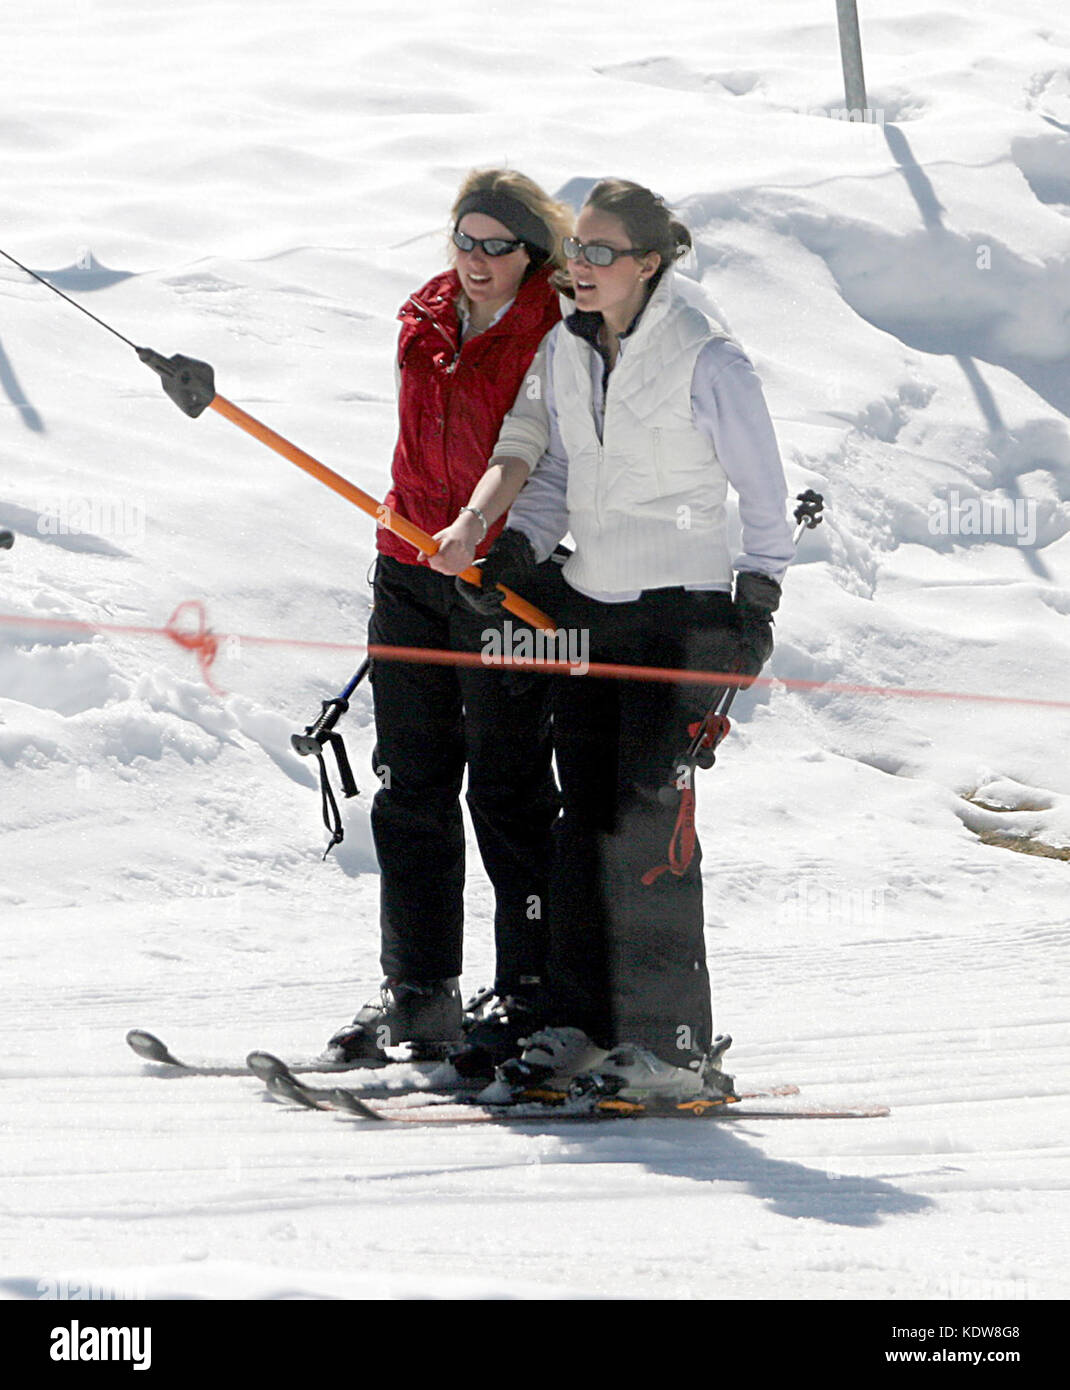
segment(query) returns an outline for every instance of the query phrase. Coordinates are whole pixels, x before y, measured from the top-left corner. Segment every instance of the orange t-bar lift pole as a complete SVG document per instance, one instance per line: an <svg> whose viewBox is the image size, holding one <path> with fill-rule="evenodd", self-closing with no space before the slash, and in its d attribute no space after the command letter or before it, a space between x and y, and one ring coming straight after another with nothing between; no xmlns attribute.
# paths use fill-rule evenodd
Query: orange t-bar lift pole
<svg viewBox="0 0 1070 1390"><path fill-rule="evenodd" d="M168 359L150 348L140 347L106 321L97 316L0 247L0 255L135 350L140 360L160 375L165 393L190 417L196 418L210 407L338 493L425 554L435 554L439 546L432 537L220 395L215 390L213 368L208 363L177 354ZM504 595L504 607L534 627L554 632L555 624L543 613L504 585L497 586ZM482 586L482 572L474 565L459 576L475 586ZM6 533L0 533L0 546L5 544Z"/></svg>
<svg viewBox="0 0 1070 1390"><path fill-rule="evenodd" d="M374 518L377 522L428 555L436 552L439 544L427 533L216 392L213 371L209 364L179 355L168 359L148 348L136 348L139 358L160 374L165 392L187 414L195 418L209 407L299 467ZM553 632L555 626L550 618L504 585L498 585L504 595L504 607L532 626ZM477 586L483 582L479 567L471 566L459 576Z"/></svg>

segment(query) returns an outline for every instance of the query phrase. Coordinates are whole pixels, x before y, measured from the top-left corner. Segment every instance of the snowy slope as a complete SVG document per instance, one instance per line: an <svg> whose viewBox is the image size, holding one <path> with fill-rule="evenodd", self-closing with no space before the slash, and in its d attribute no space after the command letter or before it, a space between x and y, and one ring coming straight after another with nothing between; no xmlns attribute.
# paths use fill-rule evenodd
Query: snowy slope
<svg viewBox="0 0 1070 1390"><path fill-rule="evenodd" d="M347 807L347 842L325 865L314 778L287 743L360 663L375 537L367 518L211 413L195 422L180 415L127 347L0 261L0 521L17 539L0 557L0 615L161 627L179 602L199 598L224 640L211 693L190 656L159 637L0 625L0 908L3 948L0 1285L15 1296L77 1269L162 1294L516 1297L1035 1298L1065 1295L1066 935L1070 914L1068 709L773 688L741 700L734 734L699 790L715 1010L741 1081L796 1080L813 1099L887 1101L890 1119L855 1123L367 1133L344 1122L261 1104L253 1080L147 1078L121 1041L128 1026L156 1027L179 1053L311 1052L377 985L377 877L367 822L373 730L363 690L345 726L363 797ZM139 343L212 361L221 392L377 496L386 491L394 422L391 358L397 305L444 260L446 208L469 167L510 162L574 201L607 172L647 181L677 206L696 234L690 274L743 342L762 373L793 492L817 486L829 510L787 581L771 675L791 679L1066 700L1070 627L1070 23L1036 0L861 5L869 99L884 121L860 128L827 117L843 98L831 3L771 0L759 9L683 0L657 24L636 0L583 6L543 0L536 18L506 6L340 3L41 4L0 14L0 140L7 176L2 245ZM473 848L465 985L489 978L491 903ZM984 502L1021 527L979 536L965 521ZM1001 832L1055 853L1025 855L981 838ZM501 1243L490 1268L476 1257L490 1230Z"/></svg>

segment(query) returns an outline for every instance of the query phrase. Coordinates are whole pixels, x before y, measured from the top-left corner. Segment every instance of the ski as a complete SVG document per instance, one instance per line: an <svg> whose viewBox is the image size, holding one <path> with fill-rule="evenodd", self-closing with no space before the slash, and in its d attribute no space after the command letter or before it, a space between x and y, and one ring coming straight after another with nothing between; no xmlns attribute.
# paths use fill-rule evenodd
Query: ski
<svg viewBox="0 0 1070 1390"><path fill-rule="evenodd" d="M126 1035L126 1043L141 1060L160 1067L173 1074L204 1076L248 1076L250 1068L249 1059L240 1064L187 1062L175 1056L160 1038L146 1030L132 1029ZM393 1066L428 1069L437 1066L439 1062L395 1061L385 1063L375 1060L346 1063L332 1062L322 1057L304 1059L284 1064L271 1054L255 1052L249 1056L269 1058L279 1066L285 1066L293 1074L323 1074L361 1070L382 1073ZM391 1089L383 1087L382 1094L392 1094Z"/></svg>
<svg viewBox="0 0 1070 1390"><path fill-rule="evenodd" d="M496 1109L459 1106L437 1106L384 1111L367 1105L355 1118L393 1124L427 1125L435 1123L458 1126L484 1123L557 1125L563 1123L606 1123L612 1121L638 1120L747 1121L836 1119L841 1120L885 1117L891 1112L885 1106L868 1106L848 1108L757 1109L744 1106L719 1104L700 1111L679 1107L671 1109L648 1109L638 1105L621 1111L600 1106L583 1111L559 1110L544 1105L534 1108L503 1107Z"/></svg>
<svg viewBox="0 0 1070 1390"><path fill-rule="evenodd" d="M271 1095L307 1109L338 1111L364 1119L376 1121L386 1120L388 1116L372 1109L351 1090L339 1087L337 1095L332 1090L307 1086L287 1069L262 1076L267 1090Z"/></svg>
<svg viewBox="0 0 1070 1390"><path fill-rule="evenodd" d="M678 1106L651 1108L625 1101L566 1098L554 1104L517 1102L511 1105L489 1106L458 1099L439 1100L427 1105L369 1105L354 1091L344 1088L312 1088L285 1072L273 1075L265 1082L271 1094L303 1108L333 1112L364 1121L391 1124L432 1124L465 1125L485 1123L540 1123L548 1125L563 1123L597 1123L625 1119L679 1119L748 1120L881 1118L891 1113L886 1106L871 1105L840 1108L810 1105L803 1108L768 1108L751 1106L746 1102L797 1092L797 1088L785 1087L775 1091L742 1093L732 1103L701 1098Z"/></svg>
<svg viewBox="0 0 1070 1390"><path fill-rule="evenodd" d="M339 1113L368 1122L420 1124L533 1123L588 1123L627 1118L711 1118L715 1119L868 1118L889 1114L885 1106L755 1109L750 1102L789 1098L799 1094L799 1087L789 1084L738 1093L737 1099L728 1104L718 1102L654 1110L612 1100L593 1101L563 1098L547 1103L522 1102L500 1106L479 1105L475 1091L440 1091L418 1081L394 1087L381 1083L354 1088L313 1086L301 1079L303 1075L359 1070L389 1071L392 1066L375 1063L337 1064L320 1058L291 1063L261 1049L249 1053L244 1065L188 1063L176 1057L156 1035L135 1028L127 1034L127 1043L140 1059L176 1074L207 1076L257 1076L273 1096L302 1107ZM419 1063L399 1062L391 1065L411 1068Z"/></svg>
<svg viewBox="0 0 1070 1390"><path fill-rule="evenodd" d="M479 1104L475 1093L436 1095L425 1101L415 1099L419 1092L394 1093L394 1103L372 1095L369 1090L340 1087L316 1087L308 1085L270 1053L250 1055L250 1067L274 1096L304 1108L339 1112L372 1121L443 1122L453 1119L463 1123L483 1122L488 1119L560 1119L565 1120L621 1118L639 1114L672 1118L701 1116L725 1109L725 1102L701 1098L682 1106L654 1111L630 1103L607 1099L595 1102L555 1096L534 1103L522 1101L500 1106ZM763 1090L739 1091L731 1103L792 1097L799 1093L798 1086L787 1084ZM760 1112L746 1111L753 1116Z"/></svg>
<svg viewBox="0 0 1070 1390"><path fill-rule="evenodd" d="M380 1084L365 1084L358 1088L346 1090L346 1094L354 1099L374 1098L378 1101L395 1099L406 1100L415 1095L438 1097L445 1095L454 1100L471 1101L487 1082L479 1082L473 1087L460 1083L456 1086L432 1086L421 1076L398 1085ZM251 1072L271 1089L280 1078L300 1088L304 1096L329 1104L344 1088L318 1087L301 1080L301 1070L273 1054L257 1050L249 1053L246 1060L247 1071ZM398 1066L413 1066L418 1064L402 1063Z"/></svg>
<svg viewBox="0 0 1070 1390"><path fill-rule="evenodd" d="M487 1084L487 1078L466 1084L460 1077L455 1085L438 1085L423 1081L401 1086L316 1087L300 1079L294 1068L275 1055L262 1051L253 1051L247 1057L248 1068L274 1093L303 1104L313 1101L321 1103L308 1108L345 1109L351 1100L360 1103L368 1099L394 1101L404 1108L412 1108L421 1104L429 1108L442 1105L478 1103L477 1097ZM784 1083L766 1090L737 1093L735 1100L783 1098L799 1094L798 1086ZM563 1094L548 1092L544 1097L530 1096L541 1103L554 1105L567 1098ZM427 1096L426 1101L417 1101L418 1096Z"/></svg>
<svg viewBox="0 0 1070 1390"><path fill-rule="evenodd" d="M704 1110L690 1110L684 1107L653 1109L637 1106L621 1109L598 1106L579 1111L542 1105L534 1107L516 1106L495 1108L459 1105L385 1109L362 1104L359 1111L352 1112L355 1118L389 1124L441 1124L459 1126L484 1123L511 1124L539 1124L550 1127L564 1123L606 1123L612 1121L638 1120L746 1121L835 1119L842 1120L886 1117L890 1112L886 1106L866 1106L846 1108L814 1107L795 1109L761 1109L735 1104L715 1104Z"/></svg>
<svg viewBox="0 0 1070 1390"><path fill-rule="evenodd" d="M315 1087L302 1080L286 1062L270 1053L253 1051L247 1058L248 1067L272 1092L310 1108L339 1109L351 1108L351 1102L361 1103L374 1098L377 1102L394 1100L399 1108L426 1108L462 1104L478 1104L477 1096L487 1083L485 1079L470 1086L444 1087L417 1085L406 1087ZM797 1095L800 1089L794 1084L784 1084L766 1090L741 1092L736 1095L737 1100L782 1098ZM566 1096L551 1092L537 1102L544 1107L558 1105ZM429 1098L421 1103L414 1098L424 1094ZM379 1110L394 1108L379 1104Z"/></svg>

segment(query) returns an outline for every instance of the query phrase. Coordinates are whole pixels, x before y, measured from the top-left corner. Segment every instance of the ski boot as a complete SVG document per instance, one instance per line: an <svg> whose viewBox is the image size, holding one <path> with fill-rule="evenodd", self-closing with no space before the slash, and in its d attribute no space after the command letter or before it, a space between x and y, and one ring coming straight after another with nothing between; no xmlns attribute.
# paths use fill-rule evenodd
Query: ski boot
<svg viewBox="0 0 1070 1390"><path fill-rule="evenodd" d="M623 1044L609 1053L598 1067L585 1074L574 1077L568 1089L573 1100L586 1100L594 1109L607 1113L626 1114L686 1112L699 1115L734 1100L733 1080L721 1070L720 1059L731 1044L731 1036L719 1035L706 1056L692 1058L688 1065L682 1067L666 1062L648 1049L632 1044Z"/></svg>
<svg viewBox="0 0 1070 1390"><path fill-rule="evenodd" d="M500 996L489 990L478 995L466 1006L465 1035L462 1043L448 1051L448 1062L429 1077L429 1085L454 1085L479 1079L492 1080L497 1067L516 1056L522 1040L530 1037L537 1031L539 1019L532 1001L522 996Z"/></svg>
<svg viewBox="0 0 1070 1390"><path fill-rule="evenodd" d="M722 1059L732 1044L731 1034L719 1034L714 1039L711 1047L702 1062L701 1071L704 1095L715 1101L725 1103L737 1100L734 1078L723 1070Z"/></svg>
<svg viewBox="0 0 1070 1390"><path fill-rule="evenodd" d="M477 1097L482 1104L505 1104L520 1101L537 1101L554 1104L567 1099L569 1081L578 1074L594 1071L607 1055L606 1050L596 1046L583 1030L566 1026L543 1028L520 1041L524 1052L507 1060L495 1069L495 1081Z"/></svg>
<svg viewBox="0 0 1070 1390"><path fill-rule="evenodd" d="M381 984L379 997L365 1004L353 1021L337 1031L328 1042L325 1055L330 1061L348 1063L365 1062L383 1064L390 1061L385 1049L410 1043L412 1060L437 1060L444 1056L448 1047L461 1039L461 1002L457 978L422 983L388 978Z"/></svg>

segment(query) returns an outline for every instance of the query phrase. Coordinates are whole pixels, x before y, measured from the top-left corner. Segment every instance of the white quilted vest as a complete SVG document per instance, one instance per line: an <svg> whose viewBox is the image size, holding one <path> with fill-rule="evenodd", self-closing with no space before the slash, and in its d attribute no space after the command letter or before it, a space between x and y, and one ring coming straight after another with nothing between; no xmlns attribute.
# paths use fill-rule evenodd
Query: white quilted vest
<svg viewBox="0 0 1070 1390"><path fill-rule="evenodd" d="M602 436L599 440L593 401L592 347L562 325L558 330L552 365L554 398L560 433L569 459L568 488L569 527L577 548L562 572L582 591L605 594L679 585L731 584L732 570L725 532L726 477L710 440L694 428L689 397L697 354L712 337L728 337L700 311L676 297L673 271L664 274L608 379Z"/></svg>

